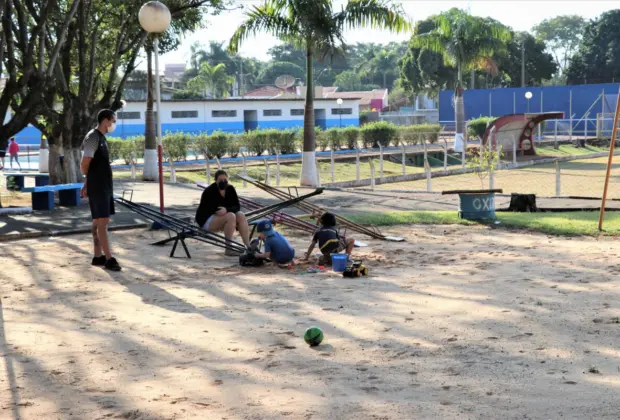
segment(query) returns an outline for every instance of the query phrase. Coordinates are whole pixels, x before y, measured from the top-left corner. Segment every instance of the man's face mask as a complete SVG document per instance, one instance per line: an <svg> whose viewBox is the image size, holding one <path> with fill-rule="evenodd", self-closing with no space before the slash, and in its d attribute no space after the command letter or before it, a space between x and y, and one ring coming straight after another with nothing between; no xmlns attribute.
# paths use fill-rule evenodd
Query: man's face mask
<svg viewBox="0 0 620 420"><path fill-rule="evenodd" d="M108 133L113 133L115 131L116 127L116 122L112 122L108 129Z"/></svg>
<svg viewBox="0 0 620 420"><path fill-rule="evenodd" d="M228 181L226 180L219 180L217 184L219 189L221 190L225 190L226 189L228 185Z"/></svg>

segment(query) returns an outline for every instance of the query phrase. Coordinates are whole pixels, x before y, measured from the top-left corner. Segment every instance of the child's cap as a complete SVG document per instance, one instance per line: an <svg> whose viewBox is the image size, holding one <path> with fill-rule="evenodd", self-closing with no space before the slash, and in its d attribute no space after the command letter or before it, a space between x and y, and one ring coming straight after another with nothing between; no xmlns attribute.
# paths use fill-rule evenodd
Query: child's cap
<svg viewBox="0 0 620 420"><path fill-rule="evenodd" d="M257 222L256 227L257 232L262 233L266 235L272 234L274 232L272 222L269 220L264 219Z"/></svg>

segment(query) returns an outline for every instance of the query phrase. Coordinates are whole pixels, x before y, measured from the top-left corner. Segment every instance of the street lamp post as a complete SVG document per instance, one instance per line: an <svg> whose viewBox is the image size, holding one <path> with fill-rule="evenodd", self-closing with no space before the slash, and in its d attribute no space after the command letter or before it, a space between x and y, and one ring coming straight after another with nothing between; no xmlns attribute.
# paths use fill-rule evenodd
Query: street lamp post
<svg viewBox="0 0 620 420"><path fill-rule="evenodd" d="M525 97L527 100L527 113L530 113L530 100L533 96L532 92L529 91L525 93Z"/></svg>
<svg viewBox="0 0 620 420"><path fill-rule="evenodd" d="M342 106L343 102L342 98L338 98L337 101L337 103L339 107L339 113L340 121L339 126L341 129L342 125Z"/></svg>
<svg viewBox="0 0 620 420"><path fill-rule="evenodd" d="M122 100L120 101L121 105L121 113L122 119L121 117L122 122L121 129L121 138L125 139L124 138L124 119L125 121L124 109L126 105L126 101L124 100Z"/></svg>
<svg viewBox="0 0 620 420"><path fill-rule="evenodd" d="M157 111L156 116L158 155L158 164L160 203L160 211L164 213L163 169L163 148L162 144L161 111L160 81L159 68L159 54L158 35L166 31L170 25L171 19L171 14L168 8L162 3L158 1L149 1L142 6L139 12L139 22L143 29L154 36L153 42L154 46L155 70L155 80Z"/></svg>

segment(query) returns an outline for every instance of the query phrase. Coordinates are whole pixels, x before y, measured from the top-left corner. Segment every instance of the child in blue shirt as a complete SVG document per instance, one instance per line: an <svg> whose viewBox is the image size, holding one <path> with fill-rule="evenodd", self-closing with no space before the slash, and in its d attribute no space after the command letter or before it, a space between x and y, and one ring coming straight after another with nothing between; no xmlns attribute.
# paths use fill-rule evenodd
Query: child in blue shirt
<svg viewBox="0 0 620 420"><path fill-rule="evenodd" d="M293 261L295 255L295 251L284 236L280 233L274 230L271 220L262 220L257 223L257 231L259 234L259 238L265 243L265 252L260 254L256 254L256 258L268 258L274 261L278 264L287 264Z"/></svg>

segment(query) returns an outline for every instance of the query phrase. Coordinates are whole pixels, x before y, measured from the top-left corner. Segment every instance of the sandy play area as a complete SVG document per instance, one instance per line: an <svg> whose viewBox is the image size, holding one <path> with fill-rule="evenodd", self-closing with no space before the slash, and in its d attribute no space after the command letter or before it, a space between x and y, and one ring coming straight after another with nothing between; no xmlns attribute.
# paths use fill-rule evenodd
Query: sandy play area
<svg viewBox="0 0 620 420"><path fill-rule="evenodd" d="M407 243L387 243L364 238L370 247L356 250L366 260L371 276L350 280L330 273L307 274L304 267L288 270L275 267L242 268L209 245L188 241L194 259L169 259L168 250L147 245L166 234L138 230L112 234L123 272L113 274L90 266L90 240L88 235L1 243L0 372L0 419L345 419L619 419L620 407L620 244L617 240L570 239L476 227L416 226L384 230L406 236ZM304 330L316 324L326 332L323 344L311 349L303 341ZM291 237L299 255L307 245L307 237Z"/></svg>

